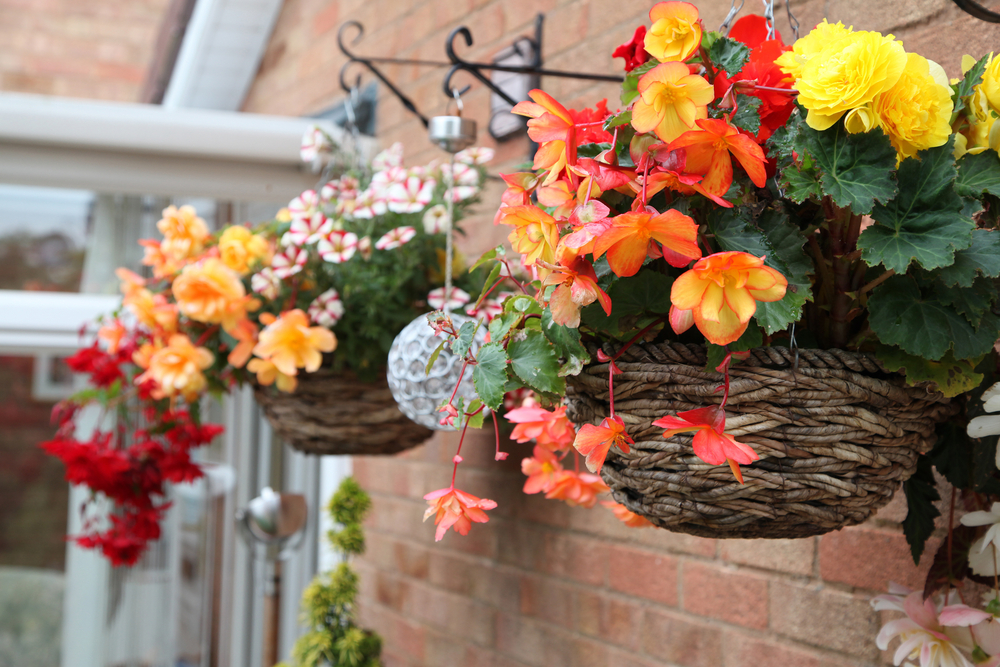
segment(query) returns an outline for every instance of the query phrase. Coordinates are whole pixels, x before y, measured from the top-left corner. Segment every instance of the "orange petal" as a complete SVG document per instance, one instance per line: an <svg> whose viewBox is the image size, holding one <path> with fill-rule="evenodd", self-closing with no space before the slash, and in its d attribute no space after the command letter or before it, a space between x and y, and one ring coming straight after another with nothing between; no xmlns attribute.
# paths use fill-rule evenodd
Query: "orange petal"
<svg viewBox="0 0 1000 667"><path fill-rule="evenodd" d="M717 322L707 320L701 317L698 309L693 311L696 326L709 342L718 345L724 345L736 341L746 330L748 323L742 323L728 306L724 305L719 312L719 321Z"/></svg>
<svg viewBox="0 0 1000 667"><path fill-rule="evenodd" d="M742 322L748 322L756 311L756 302L748 289L730 286L726 286L723 290L726 304L733 310L738 318Z"/></svg>
<svg viewBox="0 0 1000 667"><path fill-rule="evenodd" d="M738 134L729 138L730 151L735 156L756 186L765 187L767 178L765 167L765 157L762 149L754 140L742 134Z"/></svg>
<svg viewBox="0 0 1000 667"><path fill-rule="evenodd" d="M669 323L674 332L679 335L687 331L694 323L693 315L691 310L682 310L672 305L669 312Z"/></svg>
<svg viewBox="0 0 1000 667"><path fill-rule="evenodd" d="M725 289L714 282L709 282L708 286L703 296L700 306L694 309L702 318L714 322L719 322L720 313L725 303Z"/></svg>
<svg viewBox="0 0 1000 667"><path fill-rule="evenodd" d="M711 283L701 278L697 272L689 270L675 280L671 289L671 303L680 310L691 310L700 305L705 292Z"/></svg>
<svg viewBox="0 0 1000 667"><path fill-rule="evenodd" d="M574 121L569 113L564 106L547 93L539 89L534 89L528 92L530 98L564 121L568 124L572 125Z"/></svg>
<svg viewBox="0 0 1000 667"><path fill-rule="evenodd" d="M684 63L676 62L666 62L658 65L642 76L637 83L637 89L640 93L646 90L654 83L660 83L674 86L686 77L690 75L690 71Z"/></svg>
<svg viewBox="0 0 1000 667"><path fill-rule="evenodd" d="M734 476L741 485L745 483L741 471L740 467L738 463L731 459L726 459Z"/></svg>
<svg viewBox="0 0 1000 667"><path fill-rule="evenodd" d="M677 18L694 24L698 19L699 15L697 7L691 3L676 1L667 1L665 2L659 2L650 9L649 16L651 22L666 18Z"/></svg>
<svg viewBox="0 0 1000 667"><path fill-rule="evenodd" d="M641 234L633 234L621 240L607 251L608 262L613 272L620 277L629 277L635 275L642 266L648 254L649 243L648 238Z"/></svg>

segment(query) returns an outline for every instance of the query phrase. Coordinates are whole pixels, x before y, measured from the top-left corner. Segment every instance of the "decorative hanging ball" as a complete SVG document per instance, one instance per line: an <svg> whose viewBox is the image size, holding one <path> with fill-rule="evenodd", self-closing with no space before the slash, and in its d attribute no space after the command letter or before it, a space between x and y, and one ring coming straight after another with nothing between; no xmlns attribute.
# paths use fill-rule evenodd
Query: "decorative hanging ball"
<svg viewBox="0 0 1000 667"><path fill-rule="evenodd" d="M441 403L449 398L457 383L463 364L460 358L451 352L449 344L444 347L428 373L426 369L427 362L434 351L446 337L442 332L439 336L429 324L425 315L421 315L405 327L395 338L388 355L387 376L388 384L400 410L411 420L425 427L436 430L454 430L453 426L444 426L439 423L443 414L437 411ZM455 397L464 397L466 406L476 397L471 368L467 368ZM486 331L484 327L480 327L476 334L472 348L473 352L485 343ZM464 316L451 314L451 318L457 328L473 319Z"/></svg>

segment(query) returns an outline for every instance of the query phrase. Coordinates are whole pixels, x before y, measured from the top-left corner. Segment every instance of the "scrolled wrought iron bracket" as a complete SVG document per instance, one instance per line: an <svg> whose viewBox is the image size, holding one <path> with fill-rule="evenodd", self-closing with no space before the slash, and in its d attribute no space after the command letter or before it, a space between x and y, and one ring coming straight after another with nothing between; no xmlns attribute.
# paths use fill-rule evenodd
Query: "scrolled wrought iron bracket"
<svg viewBox="0 0 1000 667"><path fill-rule="evenodd" d="M1000 13L992 11L984 7L974 0L953 0L958 7L970 15L983 21L994 23L1000 23Z"/></svg>
<svg viewBox="0 0 1000 667"><path fill-rule="evenodd" d="M467 72L493 92L513 106L519 102L493 83L482 71L499 71L531 75L599 81L620 82L624 79L619 75L561 71L542 68L542 42L544 15L538 14L535 21L535 33L533 37L524 36L517 38L516 42L529 41L533 49L534 55L530 64L522 66L506 65L468 61L459 56L455 49L455 40L461 35L466 47L473 46L472 32L465 26L460 26L451 31L446 40L445 49L448 61L439 61L362 56L353 52L350 47L356 46L365 32L361 22L350 20L341 25L338 31L337 42L341 51L348 59L340 71L339 77L341 88L348 93L360 87L360 74L352 84L347 81L346 72L355 63L360 64L375 76L398 98L405 108L418 117L426 128L428 120L418 109L413 101L400 90L376 65L381 64L402 64L450 68L444 79L442 89L448 99L453 99L456 92L460 95L468 91L470 86L457 89L452 86L452 78L459 72ZM358 32L348 46L344 37L350 28Z"/></svg>

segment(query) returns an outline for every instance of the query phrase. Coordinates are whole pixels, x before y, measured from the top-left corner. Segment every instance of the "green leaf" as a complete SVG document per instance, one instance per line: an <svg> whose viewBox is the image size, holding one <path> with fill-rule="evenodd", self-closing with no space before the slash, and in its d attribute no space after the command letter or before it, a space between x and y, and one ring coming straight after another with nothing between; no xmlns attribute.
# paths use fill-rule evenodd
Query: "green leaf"
<svg viewBox="0 0 1000 667"><path fill-rule="evenodd" d="M934 519L941 515L933 503L941 499L936 490L930 458L921 454L918 458L917 472L902 485L907 501L908 513L902 524L904 533L908 542L914 562L918 564L927 540L934 532Z"/></svg>
<svg viewBox="0 0 1000 667"><path fill-rule="evenodd" d="M773 251L764 262L784 274L789 283L784 297L776 302L758 302L755 319L768 335L784 330L792 323L801 320L803 305L812 298L812 283L810 276L814 271L814 264L803 248L807 240L799 228L790 222L782 212L767 209L760 218L758 223Z"/></svg>
<svg viewBox="0 0 1000 667"><path fill-rule="evenodd" d="M474 309L478 309L487 296L490 292L499 277L503 265L497 262L494 266L483 285L481 293L475 304Z"/></svg>
<svg viewBox="0 0 1000 667"><path fill-rule="evenodd" d="M988 150L978 154L967 153L958 161L958 174L955 183L955 190L960 196L967 197L981 198L984 193L1000 197L1000 156L996 151Z"/></svg>
<svg viewBox="0 0 1000 667"><path fill-rule="evenodd" d="M875 290L868 302L870 327L882 343L898 346L908 353L934 361L941 360L951 348L956 359L972 359L988 353L1000 334L1000 319L991 313L984 314L980 327L976 328L962 315L953 308L931 295L924 296L913 279L906 276L893 276Z"/></svg>
<svg viewBox="0 0 1000 667"><path fill-rule="evenodd" d="M542 317L542 331L548 339L555 347L560 357L566 360L559 374L560 376L577 375L582 370L583 366L591 361L590 355L582 344L580 330L553 323L551 311L546 308Z"/></svg>
<svg viewBox="0 0 1000 667"><path fill-rule="evenodd" d="M859 237L858 244L865 262L870 266L880 264L900 274L905 273L912 260L926 269L941 268L953 264L955 251L969 247L975 225L972 219L962 215L963 202L952 186L956 176L952 142L947 145L921 152L916 159L904 160L899 169L900 192L890 203L873 207L872 217L878 223L867 228Z"/></svg>
<svg viewBox="0 0 1000 667"><path fill-rule="evenodd" d="M485 409L476 413L477 410L484 405L482 400L478 398L473 400L465 410L469 427L477 429L482 428L487 411Z"/></svg>
<svg viewBox="0 0 1000 667"><path fill-rule="evenodd" d="M807 153L814 159L820 175L823 192L831 196L835 203L842 208L849 208L856 214L868 214L876 202L887 202L896 194L896 183L894 175L896 167L896 152L886 135L880 129L861 134L850 134L844 129L842 121L832 127L823 131L817 131L804 124L800 126L795 149L800 156Z"/></svg>
<svg viewBox="0 0 1000 667"><path fill-rule="evenodd" d="M507 299L504 305L504 311L507 313L513 313L534 314L541 315L542 309L537 300L530 296L523 294L519 294Z"/></svg>
<svg viewBox="0 0 1000 667"><path fill-rule="evenodd" d="M990 59L990 55L986 55L978 61L968 70L962 80L953 86L954 91L952 97L953 107L952 124L959 113L966 107L965 100L974 93L974 88L981 83L985 69Z"/></svg>
<svg viewBox="0 0 1000 667"><path fill-rule="evenodd" d="M425 374L429 374L431 369L445 346L449 341L446 339L441 341L441 342L431 354L427 363L425 367Z"/></svg>
<svg viewBox="0 0 1000 667"><path fill-rule="evenodd" d="M487 262L495 259L505 257L506 251L503 245L498 245L497 247L484 253L472 266L469 270L471 272Z"/></svg>
<svg viewBox="0 0 1000 667"><path fill-rule="evenodd" d="M741 42L727 37L718 37L707 49L709 58L716 67L724 69L729 77L733 77L740 72L750 57L750 48Z"/></svg>
<svg viewBox="0 0 1000 667"><path fill-rule="evenodd" d="M452 341L451 348L455 355L461 359L465 357L472 345L474 340L475 334L480 324L480 321L468 321L461 325L458 332L458 337Z"/></svg>
<svg viewBox="0 0 1000 667"><path fill-rule="evenodd" d="M977 275L981 275L993 278L1000 277L1000 232L993 230L977 229L972 232L972 242L969 247L956 251L953 264L937 272L937 276L946 285L959 285L963 287L971 287Z"/></svg>
<svg viewBox="0 0 1000 667"><path fill-rule="evenodd" d="M981 385L984 375L975 372L976 360L958 360L950 350L940 361L932 361L909 354L897 347L881 345L876 351L876 356L889 371L904 371L908 383L912 385L921 382L934 382L945 396L954 397L972 390Z"/></svg>
<svg viewBox="0 0 1000 667"><path fill-rule="evenodd" d="M954 486L959 489L968 488L972 483L973 468L972 453L972 444L967 434L965 425L954 421L950 421L938 427L938 440L934 447L928 455L931 459L935 468Z"/></svg>
<svg viewBox="0 0 1000 667"><path fill-rule="evenodd" d="M559 364L555 348L540 331L526 331L515 335L508 344L507 351L511 361L511 368L514 374L528 386L541 392L561 394L565 391L565 382L559 375Z"/></svg>
<svg viewBox="0 0 1000 667"><path fill-rule="evenodd" d="M609 116L605 121L603 126L605 131L610 131L616 127L631 124L632 114L631 109L627 109L616 114Z"/></svg>
<svg viewBox="0 0 1000 667"><path fill-rule="evenodd" d="M492 342L501 343L511 329L519 324L523 318L522 313L506 313L496 316L492 319L489 325L490 339Z"/></svg>
<svg viewBox="0 0 1000 667"><path fill-rule="evenodd" d="M791 161L798 142L801 127L803 123L803 114L798 110L794 110L787 123L774 131L766 143L768 150L768 157L775 158L781 163Z"/></svg>
<svg viewBox="0 0 1000 667"><path fill-rule="evenodd" d="M638 96L638 81L642 75L649 71L654 67L660 64L655 58L649 61L627 73L626 74L622 86L621 101L623 107L628 107Z"/></svg>
<svg viewBox="0 0 1000 667"><path fill-rule="evenodd" d="M980 326L983 316L991 309L996 293L991 281L978 277L970 287L953 286L947 287L936 285L935 294L941 302L951 306L962 315L975 327Z"/></svg>
<svg viewBox="0 0 1000 667"><path fill-rule="evenodd" d="M759 110L762 100L756 97L739 94L736 96L737 110L730 122L734 126L755 135L760 131L761 120Z"/></svg>
<svg viewBox="0 0 1000 667"><path fill-rule="evenodd" d="M792 163L782 171L783 196L798 204L810 199L817 200L822 198L822 191L819 173L816 169L814 160L808 155L804 155L799 164Z"/></svg>
<svg viewBox="0 0 1000 667"><path fill-rule="evenodd" d="M604 332L619 338L646 325L661 315L670 312L670 290L672 286L672 279L651 269L645 268L634 276L620 279L612 284L607 292L612 302L612 311L610 316L606 315L602 307L596 302L581 310L581 321L592 329Z"/></svg>
<svg viewBox="0 0 1000 667"><path fill-rule="evenodd" d="M492 342L484 345L479 349L476 357L477 363L474 368L473 375L474 384L479 397L490 410L497 411L501 409L508 377L508 356L503 347L497 342Z"/></svg>

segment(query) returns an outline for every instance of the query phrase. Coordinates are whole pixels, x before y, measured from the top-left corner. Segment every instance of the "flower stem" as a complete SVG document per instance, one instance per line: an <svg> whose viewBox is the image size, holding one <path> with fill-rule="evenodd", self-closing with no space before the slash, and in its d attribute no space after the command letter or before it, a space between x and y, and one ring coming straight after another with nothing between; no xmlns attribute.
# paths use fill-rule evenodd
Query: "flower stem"
<svg viewBox="0 0 1000 667"><path fill-rule="evenodd" d="M860 294L865 294L895 275L895 270L890 269L862 287L859 291Z"/></svg>
<svg viewBox="0 0 1000 667"><path fill-rule="evenodd" d="M456 454L453 460L453 473L451 483L451 488L454 489L458 465L461 459L460 454L469 423L466 419L461 432L459 443Z"/></svg>

